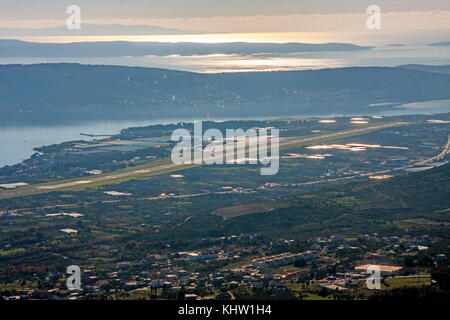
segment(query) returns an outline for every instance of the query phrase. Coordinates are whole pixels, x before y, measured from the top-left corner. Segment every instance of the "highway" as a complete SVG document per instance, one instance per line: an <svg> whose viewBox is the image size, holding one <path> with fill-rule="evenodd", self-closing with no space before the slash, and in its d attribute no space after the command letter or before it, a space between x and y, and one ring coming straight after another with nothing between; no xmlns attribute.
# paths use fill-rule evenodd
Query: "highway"
<svg viewBox="0 0 450 320"><path fill-rule="evenodd" d="M424 165L428 163L442 160L449 152L450 154L450 135L449 133L447 143L444 147L443 151L441 153L434 157L421 161L416 163L416 165Z"/></svg>

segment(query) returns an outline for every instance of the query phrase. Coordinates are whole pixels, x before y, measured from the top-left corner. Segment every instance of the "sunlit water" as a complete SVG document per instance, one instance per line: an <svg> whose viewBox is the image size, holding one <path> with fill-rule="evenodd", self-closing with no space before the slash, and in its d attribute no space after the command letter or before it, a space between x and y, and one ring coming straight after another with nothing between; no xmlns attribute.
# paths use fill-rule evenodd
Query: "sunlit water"
<svg viewBox="0 0 450 320"><path fill-rule="evenodd" d="M422 64L435 65L450 64L450 46L443 46L409 45L407 46L384 46L371 49L346 52L305 52L277 54L260 53L256 54L217 54L182 56L178 55L160 56L151 55L138 57L133 56L119 57L89 57L85 58L73 57L50 58L16 57L0 57L0 64L24 64L66 62L90 64L134 66L163 68L194 72L209 73L249 71L277 71L334 68L338 67L361 66L384 66L391 67L406 64Z"/></svg>

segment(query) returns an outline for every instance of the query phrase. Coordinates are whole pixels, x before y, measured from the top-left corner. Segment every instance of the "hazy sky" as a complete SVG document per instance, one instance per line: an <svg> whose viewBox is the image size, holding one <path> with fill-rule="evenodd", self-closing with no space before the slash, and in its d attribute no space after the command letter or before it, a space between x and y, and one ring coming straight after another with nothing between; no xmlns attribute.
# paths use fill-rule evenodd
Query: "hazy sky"
<svg viewBox="0 0 450 320"><path fill-rule="evenodd" d="M89 19L106 18L182 18L224 16L241 16L287 14L326 13L356 13L363 12L368 5L375 4L383 8L383 11L421 11L450 10L450 0L376 0L372 1L358 0L257 0L143 0L40 0L0 0L2 8L0 18L8 20L39 19L57 19L65 14L65 8L71 4L78 5L84 9L86 15Z"/></svg>
<svg viewBox="0 0 450 320"><path fill-rule="evenodd" d="M225 32L330 32L338 34L367 32L366 23L366 8L373 4L378 5L382 12L382 32L387 35L400 34L408 34L414 39L414 33L427 33L431 35L439 33L444 39L450 30L450 0L444 0L308 0L148 0L0 0L0 28L38 28L64 25L68 16L66 12L67 5L77 5L81 8L82 22L88 23L105 24L115 23L122 24L146 24L179 29L204 31L208 33Z"/></svg>

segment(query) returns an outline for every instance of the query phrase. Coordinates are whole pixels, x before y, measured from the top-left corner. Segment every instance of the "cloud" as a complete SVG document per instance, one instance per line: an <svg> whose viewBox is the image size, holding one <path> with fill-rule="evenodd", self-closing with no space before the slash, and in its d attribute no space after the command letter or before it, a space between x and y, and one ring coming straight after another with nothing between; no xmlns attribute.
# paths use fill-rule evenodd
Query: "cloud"
<svg viewBox="0 0 450 320"><path fill-rule="evenodd" d="M314 43L337 42L349 42L362 45L376 45L392 43L424 43L450 40L450 11L434 11L381 12L381 30L368 30L366 25L367 13L289 14L241 16L217 16L205 18L177 18L139 19L135 18L119 19L84 19L81 23L92 24L114 24L130 26L157 26L163 28L191 30L207 33L225 33L219 38L208 39L200 37L201 42L207 41L227 41L227 33L243 33L241 37L232 37L233 41L268 42L299 42ZM16 27L31 28L55 26L63 27L65 22L50 20L29 21L13 22L0 20L0 28L12 28ZM199 37L187 38L171 38L167 36L163 39L146 37L136 38L126 38L118 36L106 39L96 39L100 41L127 40L132 41L186 41L196 41ZM82 39L57 39L49 37L41 39L37 39L22 37L14 37L25 41L52 42L82 41ZM120 28L124 30L131 30L134 28ZM5 34L0 29L0 37ZM76 35L72 34L67 37Z"/></svg>
<svg viewBox="0 0 450 320"><path fill-rule="evenodd" d="M138 18L116 19L83 19L83 23L99 24L146 25L154 25L166 28L172 28L188 30L202 30L206 33L235 32L243 33L250 32L331 32L344 31L348 32L365 31L367 15L364 11L360 13L300 14L254 15L250 16L216 16L204 18L158 18L146 19ZM382 28L392 31L402 31L450 29L450 11L419 11L397 12L382 12ZM65 25L65 21L55 20L15 21L0 20L0 28L28 28L51 27Z"/></svg>
<svg viewBox="0 0 450 320"><path fill-rule="evenodd" d="M274 15L238 16L224 17L220 16L205 18L171 19L152 19L158 25L168 27L184 28L198 30L208 30L208 32L309 32L332 31L366 31L360 29L366 29L366 20L368 15L364 13L337 13L335 14L308 14ZM383 27L394 31L399 30L412 30L450 29L450 11L413 11L409 12L394 12L382 13L382 19Z"/></svg>

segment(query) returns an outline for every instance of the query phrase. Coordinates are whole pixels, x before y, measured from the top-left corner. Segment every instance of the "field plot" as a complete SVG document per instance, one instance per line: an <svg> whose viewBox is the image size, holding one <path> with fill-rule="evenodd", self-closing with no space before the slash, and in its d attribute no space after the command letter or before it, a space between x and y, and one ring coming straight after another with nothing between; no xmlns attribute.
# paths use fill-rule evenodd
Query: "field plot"
<svg viewBox="0 0 450 320"><path fill-rule="evenodd" d="M225 219L229 219L240 216L250 214L267 212L273 210L272 208L268 208L260 204L242 204L244 205L239 205L218 209L213 212L213 213L222 217Z"/></svg>

